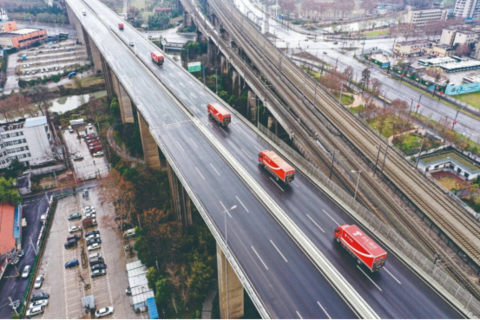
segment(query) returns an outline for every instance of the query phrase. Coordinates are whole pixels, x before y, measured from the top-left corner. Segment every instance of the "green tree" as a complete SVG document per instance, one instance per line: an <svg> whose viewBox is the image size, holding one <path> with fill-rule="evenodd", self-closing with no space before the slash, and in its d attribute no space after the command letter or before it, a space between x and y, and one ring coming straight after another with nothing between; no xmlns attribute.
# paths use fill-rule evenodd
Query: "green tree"
<svg viewBox="0 0 480 320"><path fill-rule="evenodd" d="M20 203L22 199L18 191L14 185L15 179L11 178L7 179L4 176L0 177L0 202L4 203L8 203L15 206L19 204Z"/></svg>
<svg viewBox="0 0 480 320"><path fill-rule="evenodd" d="M166 279L162 277L160 277L157 281L155 287L155 300L157 304L163 307L166 307L168 300L171 295L171 289L170 285Z"/></svg>
<svg viewBox="0 0 480 320"><path fill-rule="evenodd" d="M120 109L119 105L118 100L117 98L113 98L111 103L110 105L110 109L111 113L115 115L115 116L119 116L120 114Z"/></svg>
<svg viewBox="0 0 480 320"><path fill-rule="evenodd" d="M190 289L192 298L197 299L202 298L205 296L208 289L214 279L214 271L212 267L208 264L209 260L213 259L211 256L206 259L202 259L199 255L195 255L193 263L190 265L191 277Z"/></svg>
<svg viewBox="0 0 480 320"><path fill-rule="evenodd" d="M225 101L228 101L229 97L229 95L227 91L220 91L219 93L219 97Z"/></svg>
<svg viewBox="0 0 480 320"><path fill-rule="evenodd" d="M159 276L157 271L155 267L151 266L153 267L148 268L147 275L146 275L148 282L148 286L153 289L154 289Z"/></svg>

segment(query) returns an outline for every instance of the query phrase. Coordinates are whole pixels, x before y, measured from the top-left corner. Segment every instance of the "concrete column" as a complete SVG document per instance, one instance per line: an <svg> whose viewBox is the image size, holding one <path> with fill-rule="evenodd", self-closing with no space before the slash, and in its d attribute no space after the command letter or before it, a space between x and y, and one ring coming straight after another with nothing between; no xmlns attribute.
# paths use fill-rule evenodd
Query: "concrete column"
<svg viewBox="0 0 480 320"><path fill-rule="evenodd" d="M142 144L144 156L145 164L148 168L159 170L161 169L161 165L159 155L158 147L156 142L153 138L149 130L148 125L144 119L140 112L137 112Z"/></svg>
<svg viewBox="0 0 480 320"><path fill-rule="evenodd" d="M244 313L244 297L243 286L240 281L235 272L226 258L222 250L217 243L217 258L218 280L220 304L220 317L223 319L237 319L243 317Z"/></svg>
<svg viewBox="0 0 480 320"><path fill-rule="evenodd" d="M92 56L94 65L94 69L95 73L98 71L102 71L102 65L101 54L98 48L94 42L90 39L88 39L90 46Z"/></svg>
<svg viewBox="0 0 480 320"><path fill-rule="evenodd" d="M221 56L221 74L224 76L228 75L229 68L229 64L227 60L224 56Z"/></svg>
<svg viewBox="0 0 480 320"><path fill-rule="evenodd" d="M273 116L269 116L268 119L268 121L267 126L270 131L273 125L274 125L276 121L274 117Z"/></svg>
<svg viewBox="0 0 480 320"><path fill-rule="evenodd" d="M236 70L232 70L232 91L233 93L238 94L240 91L239 76Z"/></svg>
<svg viewBox="0 0 480 320"><path fill-rule="evenodd" d="M118 98L119 105L121 114L122 123L134 123L133 111L130 98L114 73L110 72L113 81L113 88Z"/></svg>
<svg viewBox="0 0 480 320"><path fill-rule="evenodd" d="M73 11L68 4L68 3L65 2L67 11L67 15L70 23L71 25L75 26L77 33L78 42L84 44L85 42L83 28L79 21L77 17L73 12Z"/></svg>
<svg viewBox="0 0 480 320"><path fill-rule="evenodd" d="M175 213L177 217L177 221L181 222L184 227L186 228L192 225L191 202L189 197L175 173L167 161L167 169L169 180L170 187L172 198L172 206Z"/></svg>
<svg viewBox="0 0 480 320"><path fill-rule="evenodd" d="M115 92L114 89L113 81L112 76L112 72L106 60L105 60L102 55L102 68L105 84L106 85L107 97L111 100Z"/></svg>
<svg viewBox="0 0 480 320"><path fill-rule="evenodd" d="M249 90L248 93L248 100L247 117L251 122L255 124L256 122L257 112L256 107L257 103L256 100L257 96L254 91Z"/></svg>

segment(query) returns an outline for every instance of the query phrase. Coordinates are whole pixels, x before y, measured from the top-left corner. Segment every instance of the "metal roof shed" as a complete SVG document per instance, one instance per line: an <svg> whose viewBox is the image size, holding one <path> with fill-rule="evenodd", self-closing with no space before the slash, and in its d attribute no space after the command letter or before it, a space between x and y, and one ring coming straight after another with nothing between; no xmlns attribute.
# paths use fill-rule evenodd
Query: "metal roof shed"
<svg viewBox="0 0 480 320"><path fill-rule="evenodd" d="M159 319L158 310L154 298L149 298L146 300L147 308L148 306L149 318L152 319Z"/></svg>

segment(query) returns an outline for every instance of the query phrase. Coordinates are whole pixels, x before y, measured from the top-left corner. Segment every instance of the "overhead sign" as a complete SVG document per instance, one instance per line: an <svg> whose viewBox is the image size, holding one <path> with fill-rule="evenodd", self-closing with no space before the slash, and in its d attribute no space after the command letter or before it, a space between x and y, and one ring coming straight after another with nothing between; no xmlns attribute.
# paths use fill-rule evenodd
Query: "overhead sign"
<svg viewBox="0 0 480 320"><path fill-rule="evenodd" d="M202 70L202 63L200 62L191 62L193 63L188 63L188 72L198 72Z"/></svg>
<svg viewBox="0 0 480 320"><path fill-rule="evenodd" d="M480 82L475 82L477 83L472 83L460 85L449 85L446 87L445 94L450 95L455 95L468 93L480 91Z"/></svg>

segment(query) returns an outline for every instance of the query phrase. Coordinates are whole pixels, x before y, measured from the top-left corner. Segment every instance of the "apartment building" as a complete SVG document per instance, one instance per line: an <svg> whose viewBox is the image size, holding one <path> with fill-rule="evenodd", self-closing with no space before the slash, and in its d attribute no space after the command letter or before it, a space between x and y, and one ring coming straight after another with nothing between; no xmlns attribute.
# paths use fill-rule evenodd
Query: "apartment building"
<svg viewBox="0 0 480 320"><path fill-rule="evenodd" d="M44 164L55 160L53 154L51 145L52 139L52 135L49 129L46 116L32 118L20 119L14 122L0 124L0 169L7 168L13 160L18 159L19 161L32 166Z"/></svg>
<svg viewBox="0 0 480 320"><path fill-rule="evenodd" d="M411 41L397 42L395 45L394 49L394 53L398 55L409 55L418 53L422 52L424 53L428 53L432 51L432 42L428 40L414 40L416 41Z"/></svg>
<svg viewBox="0 0 480 320"><path fill-rule="evenodd" d="M457 0L454 9L453 14L457 17L477 19L480 17L480 0Z"/></svg>
<svg viewBox="0 0 480 320"><path fill-rule="evenodd" d="M420 27L425 26L428 22L432 21L441 20L446 20L448 14L448 10L436 9L427 9L423 10L409 10L407 13L406 23L413 24Z"/></svg>

